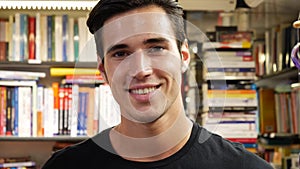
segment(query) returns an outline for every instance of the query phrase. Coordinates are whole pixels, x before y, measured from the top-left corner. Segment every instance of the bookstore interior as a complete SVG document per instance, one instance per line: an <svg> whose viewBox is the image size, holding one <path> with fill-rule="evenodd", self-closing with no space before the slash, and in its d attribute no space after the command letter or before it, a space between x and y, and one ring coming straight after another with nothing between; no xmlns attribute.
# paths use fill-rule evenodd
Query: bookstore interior
<svg viewBox="0 0 300 169"><path fill-rule="evenodd" d="M300 39L300 5L299 0L218 0L213 1L201 0L177 0L183 7L189 46L192 56L188 71L183 74L182 93L187 116L209 130L218 134L229 140L242 143L249 151L258 155L273 165L275 169L299 169L300 137L300 61L299 57ZM46 0L40 1L5 0L0 2L0 168L24 167L29 168L40 168L53 152L86 139L109 127L119 123L120 117L109 87L97 69L96 51L93 38L86 25L87 16L97 1L93 0L71 1ZM200 33L206 36L206 40L199 40Z"/></svg>

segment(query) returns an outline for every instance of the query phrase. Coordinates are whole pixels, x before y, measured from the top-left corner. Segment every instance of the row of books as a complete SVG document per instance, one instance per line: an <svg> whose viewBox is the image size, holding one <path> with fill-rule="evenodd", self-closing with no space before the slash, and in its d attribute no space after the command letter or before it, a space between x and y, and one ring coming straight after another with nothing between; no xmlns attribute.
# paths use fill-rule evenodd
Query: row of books
<svg viewBox="0 0 300 169"><path fill-rule="evenodd" d="M256 73L258 77L259 76L268 75L294 66L294 65L291 59L291 51L295 44L297 44L297 29L293 28L291 24L282 24L271 28L265 32L265 36L264 40L255 42L254 45L256 67L258 68Z"/></svg>
<svg viewBox="0 0 300 169"><path fill-rule="evenodd" d="M203 44L203 56L205 73L204 77L207 82L207 89L204 98L205 103L209 107L208 112L205 116L203 124L205 128L230 140L242 143L252 152L256 152L257 144L258 127L257 122L257 97L256 88L252 81L255 79L255 63L251 48L252 48L253 32L249 31L238 31L233 27L218 27L215 32L207 32L210 42Z"/></svg>
<svg viewBox="0 0 300 169"><path fill-rule="evenodd" d="M294 150L290 148L286 147L281 147L277 149L268 149L264 150L262 157L268 162L275 168L286 169L298 169L299 167L299 153L295 148Z"/></svg>
<svg viewBox="0 0 300 169"><path fill-rule="evenodd" d="M34 161L33 162L29 156L24 156L26 157L0 157L0 168L3 169L35 169L36 167L36 163Z"/></svg>
<svg viewBox="0 0 300 169"><path fill-rule="evenodd" d="M1 90L0 135L6 135L26 137L37 136L41 136L50 137L58 135L63 135L76 136L80 135L87 136L92 136L101 131L118 123L119 123L120 119L119 109L112 96L110 89L108 85L102 85L94 87L88 87L80 86L75 84L71 85L61 85L55 81L51 87L46 87L34 85L32 86L1 86Z"/></svg>
<svg viewBox="0 0 300 169"><path fill-rule="evenodd" d="M256 90L246 89L234 89L232 90L208 90L207 97L207 102L210 107L235 107L256 107L258 103L257 97Z"/></svg>
<svg viewBox="0 0 300 169"><path fill-rule="evenodd" d="M294 88L289 91L283 92L279 92L273 89L260 89L259 95L260 99L260 107L261 129L261 133L268 133L272 132L283 133L300 134L300 127L299 123L300 113L299 115L300 110L299 106L300 98L300 92L298 88Z"/></svg>
<svg viewBox="0 0 300 169"><path fill-rule="evenodd" d="M74 18L67 15L49 15L38 13L31 15L20 13L15 13L14 15L10 15L8 19L0 19L0 30L1 34L0 39L0 61L27 61L31 62L52 61L62 62L87 61L96 61L96 51L92 35L90 34L86 25L86 17L82 17ZM90 56L83 52L89 52Z"/></svg>
<svg viewBox="0 0 300 169"><path fill-rule="evenodd" d="M224 27L221 31L211 32L207 33L210 38L211 42L205 42L202 47L203 53L203 60L205 69L205 80L227 80L238 79L251 80L255 79L255 64L251 49L252 46L253 32L234 31L228 28ZM214 34L212 37L212 32Z"/></svg>

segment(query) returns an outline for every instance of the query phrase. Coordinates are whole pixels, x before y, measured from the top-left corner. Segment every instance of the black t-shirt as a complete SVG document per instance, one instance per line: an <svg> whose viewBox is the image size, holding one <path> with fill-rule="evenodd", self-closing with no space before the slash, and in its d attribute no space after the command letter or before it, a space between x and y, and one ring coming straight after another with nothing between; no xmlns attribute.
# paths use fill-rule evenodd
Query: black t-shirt
<svg viewBox="0 0 300 169"><path fill-rule="evenodd" d="M108 144L111 149L108 134L110 129L104 131L93 138L87 140L54 153L50 159L45 164L42 169L273 169L268 163L259 157L252 153L247 151L241 144L228 141L219 136L208 131L194 122L191 135L188 141L181 150L171 156L161 160L153 162L136 162L127 160L115 154L105 150L106 149ZM98 145L101 140L103 145L107 145L105 149Z"/></svg>

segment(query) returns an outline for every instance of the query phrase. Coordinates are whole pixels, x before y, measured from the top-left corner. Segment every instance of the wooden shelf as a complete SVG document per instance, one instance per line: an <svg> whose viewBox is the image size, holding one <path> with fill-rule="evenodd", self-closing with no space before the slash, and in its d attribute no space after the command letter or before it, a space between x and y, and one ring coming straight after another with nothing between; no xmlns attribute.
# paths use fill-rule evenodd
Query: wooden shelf
<svg viewBox="0 0 300 169"><path fill-rule="evenodd" d="M0 136L0 141L62 141L75 142L82 141L89 138L88 136L78 136L74 137L68 136L61 136L45 137L27 137L11 136Z"/></svg>
<svg viewBox="0 0 300 169"><path fill-rule="evenodd" d="M28 68L43 69L47 69L51 67L63 67L67 68L69 67L74 68L72 67L88 68L97 67L97 63L95 62L45 62L37 63L19 62L11 62L7 61L5 62L0 62L0 69L7 69L11 70L13 69Z"/></svg>
<svg viewBox="0 0 300 169"><path fill-rule="evenodd" d="M282 71L274 73L274 74L264 76L259 78L259 80L255 81L255 83L257 86L258 87L263 87L274 88L279 85L285 85L293 83L298 82L298 69L295 67L291 67L293 68L286 69Z"/></svg>

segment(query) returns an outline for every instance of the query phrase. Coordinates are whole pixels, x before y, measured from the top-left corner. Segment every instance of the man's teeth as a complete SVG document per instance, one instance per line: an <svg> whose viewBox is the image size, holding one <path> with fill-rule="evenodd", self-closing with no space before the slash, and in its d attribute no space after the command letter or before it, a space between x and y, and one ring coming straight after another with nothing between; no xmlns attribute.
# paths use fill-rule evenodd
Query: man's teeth
<svg viewBox="0 0 300 169"><path fill-rule="evenodd" d="M137 94L147 94L152 92L157 88L153 87L149 87L151 88L137 89L135 89L131 90L132 93Z"/></svg>

